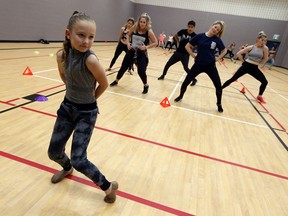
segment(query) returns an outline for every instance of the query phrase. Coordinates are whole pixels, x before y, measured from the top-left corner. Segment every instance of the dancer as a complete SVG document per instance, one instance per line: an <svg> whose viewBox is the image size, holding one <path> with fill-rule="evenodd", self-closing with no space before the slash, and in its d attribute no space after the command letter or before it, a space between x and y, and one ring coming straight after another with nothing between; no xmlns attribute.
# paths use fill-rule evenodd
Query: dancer
<svg viewBox="0 0 288 216"><path fill-rule="evenodd" d="M125 54L128 50L127 47L127 43L130 41L127 41L127 36L126 36L129 31L132 26L133 28L134 23L134 19L133 17L129 17L126 23L123 27L121 27L118 38L118 44L115 51L113 59L111 61L109 68L106 69L106 71L111 71L111 70L117 59L124 50ZM128 72L132 75L133 64L131 64L128 69Z"/></svg>
<svg viewBox="0 0 288 216"><path fill-rule="evenodd" d="M64 100L57 112L57 118L55 124L48 151L49 158L59 164L64 169L55 174L51 179L51 183L58 183L73 172L73 167L78 171L82 173L89 178L106 193L104 201L108 203L113 203L116 199L116 191L118 188L118 183L115 181L109 182L96 166L87 159L87 149L95 124L98 112L97 100L108 87L108 83L105 72L91 48L95 38L96 30L96 24L94 20L82 12L75 11L70 18L65 34L65 38L62 49L57 52L57 60L59 73L62 80L66 86L66 92ZM73 132L71 152L71 160L65 152L65 146ZM96 81L98 85L96 88Z"/></svg>
<svg viewBox="0 0 288 216"><path fill-rule="evenodd" d="M216 89L217 105L219 113L224 111L221 104L222 93L221 82L215 62L221 60L227 51L221 39L224 32L224 21L215 21L211 26L209 30L205 33L198 34L189 41L185 47L187 51L195 60L194 64L185 79L181 86L180 95L173 101L179 102L183 97L190 82L202 72L205 72L209 76L213 83ZM214 52L217 47L220 53L218 57L215 57ZM192 48L197 46L197 56L192 52Z"/></svg>
<svg viewBox="0 0 288 216"><path fill-rule="evenodd" d="M233 62L234 55L233 50L234 50L236 45L235 42L232 42L229 46L227 50L227 52L225 56L224 57L228 54L229 54L230 60Z"/></svg>
<svg viewBox="0 0 288 216"><path fill-rule="evenodd" d="M129 66L134 60L137 67L138 73L141 79L144 87L142 94L148 94L149 85L147 81L147 76L146 71L149 60L148 59L148 54L147 50L156 46L157 44L157 40L155 35L151 27L151 18L147 13L143 13L138 19L134 26L127 35L128 41L130 37L132 44L129 43L127 44L128 50L124 58L120 69L117 74L116 79L109 86L116 86ZM149 40L152 42L149 44Z"/></svg>
<svg viewBox="0 0 288 216"><path fill-rule="evenodd" d="M274 60L276 52L275 47L272 47L270 51L269 49L269 54L267 62L265 63L264 64L261 68L264 68L267 63L269 64L269 65L268 69L271 70L273 65L274 65L275 61L275 58Z"/></svg>
<svg viewBox="0 0 288 216"><path fill-rule="evenodd" d="M159 46L160 47L161 46L163 50L165 47L164 41L166 37L166 36L164 32L161 32L159 36L158 37L158 43L157 48Z"/></svg>
<svg viewBox="0 0 288 216"><path fill-rule="evenodd" d="M243 44L243 45L239 47L239 51L238 52L246 48L249 44L245 43L247 44ZM240 60L237 55L235 55L238 57L235 58L234 59L234 65L236 62L236 60ZM245 61L246 56L245 52L244 54L243 52L242 57Z"/></svg>
<svg viewBox="0 0 288 216"><path fill-rule="evenodd" d="M174 44L175 46L174 39L174 35L172 34L171 33L168 37L167 44L166 42L165 49L169 46L168 52L169 50L170 52L170 48L171 50Z"/></svg>
<svg viewBox="0 0 288 216"><path fill-rule="evenodd" d="M265 90L268 83L267 79L258 67L264 65L268 58L268 47L265 45L267 41L267 37L265 33L262 31L260 33L259 31L256 41L257 42L253 45L248 46L237 53L237 55L240 61L243 62L239 69L236 72L232 77L232 78L228 80L223 84L222 89L226 88L228 86L233 82L235 81L247 73L252 76L256 79L261 82L260 88L259 89L259 93L257 97L257 100L262 103L266 103L263 97L262 96ZM244 60L242 55L247 53L247 58Z"/></svg>
<svg viewBox="0 0 288 216"><path fill-rule="evenodd" d="M188 27L187 29L183 29L177 32L174 36L179 43L179 46L170 58L164 67L162 75L157 79L160 80L164 80L164 79L167 74L168 69L173 65L178 62L181 61L183 67L187 74L189 71L189 66L188 68L189 60L189 53L186 51L185 46L189 40L189 39L194 37L197 34L194 32L196 24L193 20L192 20L188 22ZM195 85L197 81L196 79L193 79L191 85ZM180 36L180 41L179 39Z"/></svg>

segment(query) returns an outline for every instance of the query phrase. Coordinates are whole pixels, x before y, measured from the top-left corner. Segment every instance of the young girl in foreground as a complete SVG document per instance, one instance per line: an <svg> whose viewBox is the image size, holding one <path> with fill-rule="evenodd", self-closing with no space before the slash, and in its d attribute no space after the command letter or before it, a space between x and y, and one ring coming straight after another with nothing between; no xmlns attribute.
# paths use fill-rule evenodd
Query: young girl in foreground
<svg viewBox="0 0 288 216"><path fill-rule="evenodd" d="M54 128L48 151L49 158L63 167L63 169L52 177L51 182L58 183L73 172L73 167L78 171L85 175L104 191L106 195L104 201L108 203L113 203L116 199L116 191L118 188L118 183L115 181L109 182L96 166L87 159L87 148L92 135L98 112L97 100L108 87L108 82L105 73L96 56L90 49L94 41L96 32L96 25L95 21L83 13L75 11L69 20L68 26L65 32L65 40L63 44L63 48L57 52L57 60L60 76L66 86L66 92L64 100L57 112L57 119ZM71 150L71 161L65 153L65 145L74 131Z"/></svg>

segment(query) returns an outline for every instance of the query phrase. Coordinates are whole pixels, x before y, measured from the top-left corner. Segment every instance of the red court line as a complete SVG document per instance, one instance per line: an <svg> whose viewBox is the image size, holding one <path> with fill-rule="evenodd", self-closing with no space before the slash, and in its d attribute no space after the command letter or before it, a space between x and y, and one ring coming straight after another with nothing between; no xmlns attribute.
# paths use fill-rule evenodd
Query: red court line
<svg viewBox="0 0 288 216"><path fill-rule="evenodd" d="M40 93L50 90L60 87L65 86L65 84L60 84L62 85L59 85L49 88L36 92L36 93Z"/></svg>
<svg viewBox="0 0 288 216"><path fill-rule="evenodd" d="M143 198L126 193L122 191L118 190L117 193L118 196L128 199L147 206L163 211L176 215L187 216L193 216L193 214L192 214L163 205ZM13 155L2 151L0 151L0 155L2 156L13 160L30 166L42 170L53 173L53 174L57 172L58 170L52 168L32 161ZM101 189L97 186L91 181L78 177L76 176L70 175L66 177L68 178L79 183L99 189Z"/></svg>
<svg viewBox="0 0 288 216"><path fill-rule="evenodd" d="M264 174L283 179L288 180L288 176L286 176L274 173L259 169L240 164L221 159L190 151L171 146L157 142L146 139L141 138L127 134L119 132L104 128L96 126L94 127L100 130L126 137L140 141L147 143L148 143L177 151L192 155L211 160L241 168L253 171ZM53 117L57 117L57 115L37 110L30 108L24 107L20 107L23 109Z"/></svg>
<svg viewBox="0 0 288 216"><path fill-rule="evenodd" d="M96 126L95 128L112 133L131 138L137 140L152 144L160 146L166 148L181 152L193 155L204 158L223 163L250 170L264 174L287 180L288 180L288 176L281 175L266 171L251 167L228 161L221 159L209 156L194 152L183 149L181 149L176 147L170 146L153 141L141 138L126 134L114 131Z"/></svg>
<svg viewBox="0 0 288 216"><path fill-rule="evenodd" d="M272 115L269 111L262 103L258 102L262 107L271 117L276 123L276 125L277 123L279 127L281 127L284 132L288 135L288 132L284 126ZM244 87L245 87L251 96L254 97L255 100L257 100L257 99L247 87L242 83L240 84Z"/></svg>
<svg viewBox="0 0 288 216"><path fill-rule="evenodd" d="M20 99L21 98L14 98L16 99L12 99L8 101L5 102L9 105L15 106L12 104L10 104L10 103Z"/></svg>

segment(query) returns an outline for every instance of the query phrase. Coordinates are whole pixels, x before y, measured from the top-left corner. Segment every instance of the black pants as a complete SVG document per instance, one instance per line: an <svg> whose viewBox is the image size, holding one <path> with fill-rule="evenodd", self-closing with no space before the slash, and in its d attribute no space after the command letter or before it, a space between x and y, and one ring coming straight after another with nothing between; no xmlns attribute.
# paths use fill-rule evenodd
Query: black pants
<svg viewBox="0 0 288 216"><path fill-rule="evenodd" d="M117 77L115 77L119 80L121 79L125 72L129 67L136 59L136 62L138 74L144 85L147 84L147 76L146 71L148 64L148 56L146 51L143 51L139 50L135 51L134 49L129 49L131 50L128 50L124 58L121 66L119 72L118 70Z"/></svg>
<svg viewBox="0 0 288 216"><path fill-rule="evenodd" d="M165 46L165 50L169 45L169 47L168 51L173 48L174 44L177 50L177 44L173 42L169 41L168 40Z"/></svg>
<svg viewBox="0 0 288 216"><path fill-rule="evenodd" d="M112 68L118 58L123 51L126 53L127 53L128 49L126 44L124 44L120 41L117 46L115 51L113 59L111 61L109 68ZM130 70L131 70L132 66L132 64L127 68Z"/></svg>
<svg viewBox="0 0 288 216"><path fill-rule="evenodd" d="M62 166L64 170L68 170L72 166L78 171L84 174L89 178L104 191L110 187L110 183L101 172L93 163L88 160L87 155L87 149L93 132L97 117L98 113L98 108L91 110L80 110L72 104L66 102L62 102L60 107L57 112L57 118L55 124L48 151L49 158L57 163ZM68 140L73 135L72 141L71 154L71 161L65 152L65 148Z"/></svg>
<svg viewBox="0 0 288 216"><path fill-rule="evenodd" d="M234 56L234 55L233 51L229 50L227 50L227 52L225 56L228 54L231 60Z"/></svg>
<svg viewBox="0 0 288 216"><path fill-rule="evenodd" d="M220 77L218 71L214 62L212 64L208 65L200 65L196 63L194 64L189 72L186 77L181 86L180 95L180 96L182 99L186 91L187 87L191 81L197 77L200 73L205 72L209 77L212 81L214 85L216 90L217 104L221 104L222 94L221 82Z"/></svg>
<svg viewBox="0 0 288 216"><path fill-rule="evenodd" d="M166 64L163 71L163 75L166 76L168 70L171 66L180 61L181 61L183 67L187 74L190 70L188 66L189 62L189 56L190 58L189 54L185 54L181 53L175 51Z"/></svg>
<svg viewBox="0 0 288 216"><path fill-rule="evenodd" d="M243 62L242 65L236 72L232 77L223 84L222 89L223 89L228 86L233 82L235 81L247 73L256 79L261 82L260 88L259 89L259 95L262 95L264 92L268 83L267 79L266 78L263 73L259 70L258 65L255 65L247 62Z"/></svg>

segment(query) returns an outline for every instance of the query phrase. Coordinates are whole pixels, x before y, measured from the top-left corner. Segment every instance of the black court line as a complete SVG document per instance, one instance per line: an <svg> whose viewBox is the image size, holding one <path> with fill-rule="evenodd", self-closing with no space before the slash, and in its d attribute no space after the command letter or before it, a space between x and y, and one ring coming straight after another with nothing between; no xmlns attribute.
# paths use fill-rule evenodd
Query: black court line
<svg viewBox="0 0 288 216"><path fill-rule="evenodd" d="M16 109L21 107L32 103L36 102L38 101L32 100L31 101L17 105L14 106L7 109L2 110L1 109L0 114ZM62 92L67 90L65 89L63 90L61 90L51 94L44 96L48 98L49 97ZM3 103L9 104L11 105L10 103L6 102ZM24 98L25 100L25 97L21 97ZM26 97L28 97L27 95Z"/></svg>
<svg viewBox="0 0 288 216"><path fill-rule="evenodd" d="M259 111L249 98L248 98L246 94L245 93L243 94L245 97L249 102L252 106L262 119L265 123L275 136L278 140L283 146L286 150L287 151L288 151L288 147L285 143L279 136L276 132L275 130L269 123L266 119L261 113L261 111ZM246 87L244 88L247 90L249 90ZM286 131L283 130L279 130L284 132ZM249 93L252 95L250 91ZM244 86L243 83L242 85ZM266 113L268 112L263 112ZM233 86L232 88L234 88Z"/></svg>

